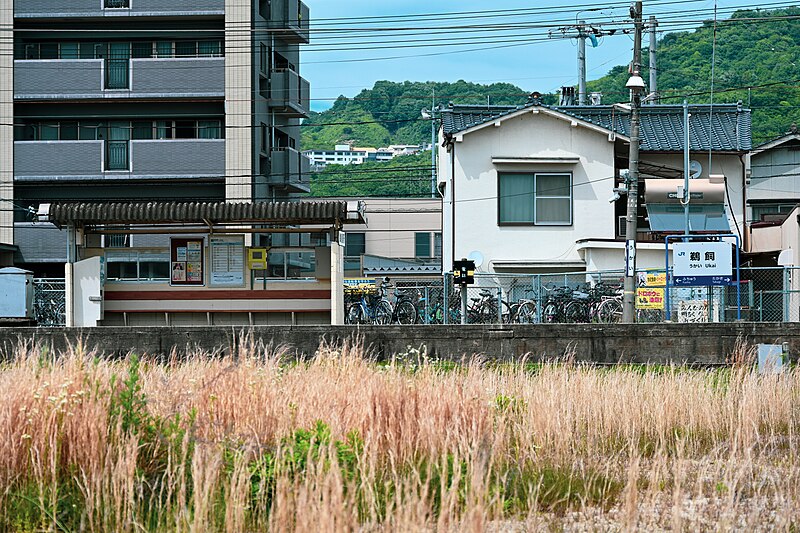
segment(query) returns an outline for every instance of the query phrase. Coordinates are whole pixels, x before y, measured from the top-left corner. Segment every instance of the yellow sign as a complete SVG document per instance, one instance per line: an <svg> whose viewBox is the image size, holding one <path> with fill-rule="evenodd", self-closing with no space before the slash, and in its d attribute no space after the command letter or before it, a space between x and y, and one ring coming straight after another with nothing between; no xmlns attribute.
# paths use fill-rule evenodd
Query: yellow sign
<svg viewBox="0 0 800 533"><path fill-rule="evenodd" d="M248 268L251 270L267 270L267 252L266 248L248 248Z"/></svg>
<svg viewBox="0 0 800 533"><path fill-rule="evenodd" d="M636 304L636 309L653 309L664 310L664 305L665 289L659 288L641 287L637 289Z"/></svg>
<svg viewBox="0 0 800 533"><path fill-rule="evenodd" d="M638 275L638 285L648 287L666 287L666 274L662 272L661 273L657 272L650 273L640 272Z"/></svg>

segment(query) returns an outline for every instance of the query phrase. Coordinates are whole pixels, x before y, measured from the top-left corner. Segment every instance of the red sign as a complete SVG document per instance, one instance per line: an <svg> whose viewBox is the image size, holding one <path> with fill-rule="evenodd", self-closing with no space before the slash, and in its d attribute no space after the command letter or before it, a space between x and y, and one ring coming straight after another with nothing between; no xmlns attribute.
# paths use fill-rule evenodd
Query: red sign
<svg viewBox="0 0 800 533"><path fill-rule="evenodd" d="M201 238L197 239L189 238L172 238L170 241L170 259L171 271L170 284L173 286L204 286L204 240Z"/></svg>

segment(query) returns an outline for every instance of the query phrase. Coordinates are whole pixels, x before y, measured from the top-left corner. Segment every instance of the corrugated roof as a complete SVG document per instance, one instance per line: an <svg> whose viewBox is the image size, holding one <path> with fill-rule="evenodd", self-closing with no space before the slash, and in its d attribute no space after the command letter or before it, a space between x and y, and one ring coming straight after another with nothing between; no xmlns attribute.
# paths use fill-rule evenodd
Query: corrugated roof
<svg viewBox="0 0 800 533"><path fill-rule="evenodd" d="M242 223L297 224L328 224L354 222L363 222L360 216L358 220L348 220L348 204L344 201L304 201L300 202L260 202L250 203L198 202L96 203L52 203L49 209L49 220L60 226L71 224L158 224L181 223Z"/></svg>
<svg viewBox="0 0 800 533"><path fill-rule="evenodd" d="M521 106L454 106L444 109L441 114L444 133L450 135L530 107L538 106L547 108L626 136L630 135L630 114L612 105L594 106L575 106L553 107L534 102ZM743 152L752 149L750 110L742 108L740 104L715 104L713 108L709 105L690 105L690 140L691 150L705 150ZM641 150L647 152L667 152L682 151L684 134L683 119L683 107L679 105L647 105L641 107Z"/></svg>

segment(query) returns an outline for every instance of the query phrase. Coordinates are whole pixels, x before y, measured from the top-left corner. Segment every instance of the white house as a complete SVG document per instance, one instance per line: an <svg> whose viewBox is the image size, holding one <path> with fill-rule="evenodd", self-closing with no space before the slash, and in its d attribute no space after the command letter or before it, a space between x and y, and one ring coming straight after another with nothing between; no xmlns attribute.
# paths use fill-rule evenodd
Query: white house
<svg viewBox="0 0 800 533"><path fill-rule="evenodd" d="M452 106L442 111L439 156L439 185L443 193L443 265L477 251L484 259L481 271L530 273L622 269L624 248L619 219L625 215L625 198L613 201L614 189L621 185L620 170L628 168L630 116L624 109L615 106L549 107L534 99L524 106ZM724 192L724 205L693 205L692 231L743 233L744 213L744 155L750 147L750 112L739 105L714 105L712 117L709 106L691 106L690 128L692 157L702 159L698 175L707 188ZM682 230L683 216L680 228L672 226L679 218L667 216L675 206L662 207L666 194L647 202L646 181L683 178L683 111L681 106L654 105L642 108L642 135L640 165L640 208L638 220L638 265L642 268L664 268L664 235Z"/></svg>

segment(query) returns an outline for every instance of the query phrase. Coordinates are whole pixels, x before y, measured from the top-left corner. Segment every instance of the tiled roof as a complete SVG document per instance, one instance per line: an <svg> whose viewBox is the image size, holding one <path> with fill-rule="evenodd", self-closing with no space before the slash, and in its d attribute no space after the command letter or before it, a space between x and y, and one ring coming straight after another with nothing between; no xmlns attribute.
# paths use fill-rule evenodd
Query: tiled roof
<svg viewBox="0 0 800 533"><path fill-rule="evenodd" d="M182 223L251 223L296 224L317 224L357 222L363 222L363 218L359 216L359 220L348 220L348 201L330 201L304 202L262 202L248 203L202 202L92 203L79 202L67 203L52 203L49 208L49 220L59 226L71 224L149 224Z"/></svg>
<svg viewBox="0 0 800 533"><path fill-rule="evenodd" d="M690 150L705 150L743 152L752 149L750 111L737 104L715 104L712 109L710 105L690 105ZM630 134L630 114L624 110L611 105L593 106L572 106L558 107L546 106L536 103L530 103L523 106L453 106L441 112L444 133L450 135L530 107L541 106L627 136ZM641 150L648 152L667 152L682 151L684 134L683 121L683 107L679 105L646 105L641 107Z"/></svg>

